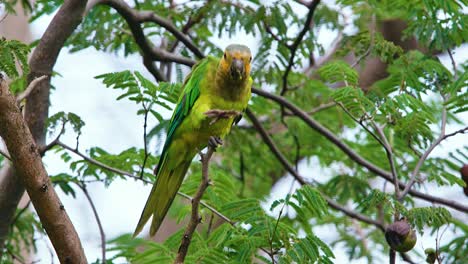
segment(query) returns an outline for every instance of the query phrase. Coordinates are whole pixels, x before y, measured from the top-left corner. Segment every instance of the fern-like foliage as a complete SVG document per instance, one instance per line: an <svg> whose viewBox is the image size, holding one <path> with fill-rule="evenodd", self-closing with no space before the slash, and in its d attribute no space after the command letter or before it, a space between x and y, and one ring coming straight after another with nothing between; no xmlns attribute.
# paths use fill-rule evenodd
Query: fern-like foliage
<svg viewBox="0 0 468 264"><path fill-rule="evenodd" d="M174 104L177 100L180 89L180 84L176 84L162 83L157 85L143 76L142 74L136 71L134 72L128 70L120 72L103 74L95 77L97 79L101 79L106 86L115 89L122 90L123 92L116 100L126 99L137 102L137 104L141 104L160 122L164 120L161 114L156 111L151 109L152 105L158 105L169 110L173 110L170 104ZM144 114L145 109L140 109L137 114Z"/></svg>
<svg viewBox="0 0 468 264"><path fill-rule="evenodd" d="M447 209L440 207L421 207L419 208L412 208L407 212L406 216L411 224L415 226L421 234L423 229L425 226L430 226L434 228L438 228L443 225L450 223L452 217L450 213Z"/></svg>
<svg viewBox="0 0 468 264"><path fill-rule="evenodd" d="M29 46L19 41L15 40L7 40L4 38L0 38L0 72L2 72L12 79L16 79L21 75L26 75L29 71L29 66L27 60L28 55L30 51ZM17 64L19 67L18 69Z"/></svg>
<svg viewBox="0 0 468 264"><path fill-rule="evenodd" d="M36 248L35 243L36 243L35 234L44 234L42 226L38 219L37 215L26 208L18 208L15 213L12 225L8 237L5 241L4 249L4 253L0 258L0 263L11 264L15 263L18 261L26 261L24 256L22 254L24 247L35 249Z"/></svg>

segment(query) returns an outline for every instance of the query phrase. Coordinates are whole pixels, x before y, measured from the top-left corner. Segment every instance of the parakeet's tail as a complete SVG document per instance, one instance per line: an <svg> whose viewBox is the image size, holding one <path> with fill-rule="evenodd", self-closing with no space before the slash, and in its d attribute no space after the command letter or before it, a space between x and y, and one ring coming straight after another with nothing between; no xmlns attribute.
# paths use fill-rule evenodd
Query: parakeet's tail
<svg viewBox="0 0 468 264"><path fill-rule="evenodd" d="M163 162L158 170L156 181L151 191L137 226L132 237L136 237L142 230L144 226L152 215L153 216L150 231L150 235L153 236L158 230L169 208L173 201L187 171L191 163L191 159L189 159L175 168L169 168Z"/></svg>

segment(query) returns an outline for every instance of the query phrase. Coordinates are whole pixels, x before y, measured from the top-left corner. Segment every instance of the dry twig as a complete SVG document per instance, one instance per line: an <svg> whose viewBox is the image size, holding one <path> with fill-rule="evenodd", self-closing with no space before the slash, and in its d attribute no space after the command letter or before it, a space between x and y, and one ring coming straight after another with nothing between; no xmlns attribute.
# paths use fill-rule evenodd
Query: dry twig
<svg viewBox="0 0 468 264"><path fill-rule="evenodd" d="M204 154L200 153L202 165L202 180L196 193L192 201L192 211L190 221L185 231L174 263L178 264L183 263L187 253L191 240L193 234L196 228L202 219L199 213L199 207L200 201L205 191L209 185L209 176L208 172L209 168L209 162L215 150L212 146L208 146L208 151Z"/></svg>

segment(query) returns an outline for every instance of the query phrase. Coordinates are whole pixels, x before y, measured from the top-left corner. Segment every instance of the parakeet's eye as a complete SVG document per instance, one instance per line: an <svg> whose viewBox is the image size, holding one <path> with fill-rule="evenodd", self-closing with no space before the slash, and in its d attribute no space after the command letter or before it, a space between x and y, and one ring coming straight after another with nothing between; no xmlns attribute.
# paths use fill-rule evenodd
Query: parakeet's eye
<svg viewBox="0 0 468 264"><path fill-rule="evenodd" d="M252 60L252 56L250 56L249 61L250 63Z"/></svg>
<svg viewBox="0 0 468 264"><path fill-rule="evenodd" d="M225 54L223 55L225 60L227 57L226 53L223 53Z"/></svg>

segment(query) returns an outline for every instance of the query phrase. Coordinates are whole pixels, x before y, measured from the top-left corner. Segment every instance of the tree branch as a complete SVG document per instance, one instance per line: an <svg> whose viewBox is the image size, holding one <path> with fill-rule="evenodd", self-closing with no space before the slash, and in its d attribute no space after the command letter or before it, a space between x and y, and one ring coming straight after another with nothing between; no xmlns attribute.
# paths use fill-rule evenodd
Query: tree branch
<svg viewBox="0 0 468 264"><path fill-rule="evenodd" d="M94 165L98 166L102 168L120 175L127 176L134 179L141 181L148 184L152 184L152 182L145 179L141 179L140 177L129 172L118 169L107 165L91 158L85 155L81 152L67 145L62 142L58 141L56 144L69 151L76 154L82 158L86 161ZM227 217L211 206L200 200L200 204L207 208L219 217L233 226L236 223ZM178 195L190 201L194 200L192 197L186 194L181 192L177 192Z"/></svg>
<svg viewBox="0 0 468 264"><path fill-rule="evenodd" d="M45 123L48 116L50 85L50 76L61 49L67 39L81 21L87 0L70 0L64 2L53 18L33 52L29 61L30 71L27 77L28 85L36 78L42 76L48 76L47 81L43 81L39 82L29 95L26 103L24 117L35 142L39 146L44 145L46 132ZM6 235L3 231L8 229L8 225L13 217L17 205L24 192L24 188L20 182L20 178L13 170L13 166L6 165L2 171L5 176L2 180L1 189L5 188L6 192L2 192L0 196L0 215L4 218L0 222L0 252L2 252L3 246L3 239ZM83 262L87 261L83 258Z"/></svg>
<svg viewBox="0 0 468 264"><path fill-rule="evenodd" d="M245 112L247 116L252 122L253 125L259 133L263 140L268 146L272 152L278 160L289 173L302 185L307 184L307 183L297 172L294 168L280 151L273 141L254 114L253 114L248 107Z"/></svg>
<svg viewBox="0 0 468 264"><path fill-rule="evenodd" d="M90 205L97 223L99 229L101 241L101 254L102 258L101 263L106 263L106 238L105 234L99 215L92 199L88 192L86 185L84 182L80 182L82 183L76 183L76 184L82 191L86 197Z"/></svg>
<svg viewBox="0 0 468 264"><path fill-rule="evenodd" d="M75 263L87 263L86 258L77 233L54 189L42 162L41 156L30 132L17 105L16 99L10 94L8 86L4 80L0 80L0 135L4 140L9 151L17 174L21 179L28 193L42 223L54 247L59 259L63 263L68 263L72 261Z"/></svg>
<svg viewBox="0 0 468 264"><path fill-rule="evenodd" d="M394 157L392 147L389 142L382 128L377 125L372 119L371 122L381 139L383 143L383 146L386 152L387 158L388 159L391 170L393 180L395 195L396 198L400 197L400 190L398 182L398 176L394 160ZM395 212L398 219L398 212Z"/></svg>
<svg viewBox="0 0 468 264"><path fill-rule="evenodd" d="M429 147L423 154L418 161L411 175L410 181L409 182L406 186L399 197L398 195L397 198L401 201L408 193L416 181L416 179L419 174L420 169L422 165L426 160L434 148L438 146L445 138L445 134L447 119L447 111L445 106L443 106L441 122L441 132L439 136ZM446 101L444 97L444 104L445 102Z"/></svg>
<svg viewBox="0 0 468 264"><path fill-rule="evenodd" d="M25 90L16 97L16 101L19 103L30 95L32 91L36 88L38 83L46 79L47 77L48 76L45 75L41 76L32 80Z"/></svg>
<svg viewBox="0 0 468 264"><path fill-rule="evenodd" d="M1 155L7 159L11 161L11 158L6 149L5 151L1 149L0 150L0 155Z"/></svg>
<svg viewBox="0 0 468 264"><path fill-rule="evenodd" d="M300 118L309 126L324 136L333 143L344 152L353 160L357 163L363 166L372 172L383 177L391 182L392 175L388 172L383 170L382 169L366 160L353 150L340 139L330 131L319 123L310 117L302 110L293 104L283 97L261 90L260 89L252 88L252 92L256 94L266 98L274 101L287 108L296 116Z"/></svg>
<svg viewBox="0 0 468 264"><path fill-rule="evenodd" d="M393 180L392 174L378 167L365 159L353 150L346 144L330 131L314 120L310 117L302 110L283 97L258 89L253 87L252 92L258 95L276 102L281 105L287 108L295 115L301 119L310 127L327 138L331 142L339 148L350 158L360 165L366 168L370 171L390 182L394 181ZM454 209L467 213L468 213L468 206L455 201L429 195L415 190L410 190L409 193L413 196L434 203L443 204ZM404 189L406 186L403 182L398 182L399 187Z"/></svg>
<svg viewBox="0 0 468 264"><path fill-rule="evenodd" d="M156 66L153 60L147 54L143 54L143 64L146 68L153 76L157 82L160 82L167 81L165 77L162 73Z"/></svg>
<svg viewBox="0 0 468 264"><path fill-rule="evenodd" d="M209 177L208 173L209 169L209 162L214 152L214 147L209 146L206 154L200 154L201 158L202 166L202 180L196 193L192 201L192 211L190 221L185 231L174 263L178 264L183 263L187 253L191 240L193 234L197 226L201 222L202 218L199 214L199 207L200 201L205 191L209 185Z"/></svg>
<svg viewBox="0 0 468 264"><path fill-rule="evenodd" d="M287 82L288 76L292 68L296 54L296 52L305 35L309 30L310 29L313 16L314 12L315 12L316 8L320 2L320 0L315 0L307 4L307 6L309 9L304 26L294 41L288 48L289 48L291 53L288 64L286 68L282 80L283 78L283 84L282 89L280 95L284 95L288 88L287 87Z"/></svg>
<svg viewBox="0 0 468 264"><path fill-rule="evenodd" d="M252 112L247 108L246 113L247 115L252 122L254 126L260 134L263 140L267 145L275 156L280 162L283 166L301 185L310 184L305 181L303 177L298 174L298 173L284 156L275 144L266 131ZM349 216L353 218L366 223L371 224L384 231L384 225L378 221L374 220L345 207L334 201L330 198L323 194L322 195L326 200L329 205L336 210L340 211Z"/></svg>
<svg viewBox="0 0 468 264"><path fill-rule="evenodd" d="M204 55L192 41L189 37L177 29L175 25L172 24L172 22L161 17L150 11L141 11L138 13L138 22L142 23L143 22L153 22L159 25L167 30L174 35L174 37L183 43L190 50L194 53L196 57L200 59L204 57Z"/></svg>
<svg viewBox="0 0 468 264"><path fill-rule="evenodd" d="M195 63L192 59L177 55L155 47L146 37L141 26L141 24L147 17L141 15L141 13L131 8L126 2L119 0L103 0L98 3L101 4L108 5L117 11L127 22L134 37L137 44L140 48L143 53L148 56L149 59L164 62L174 62L182 64L189 66L191 66Z"/></svg>

